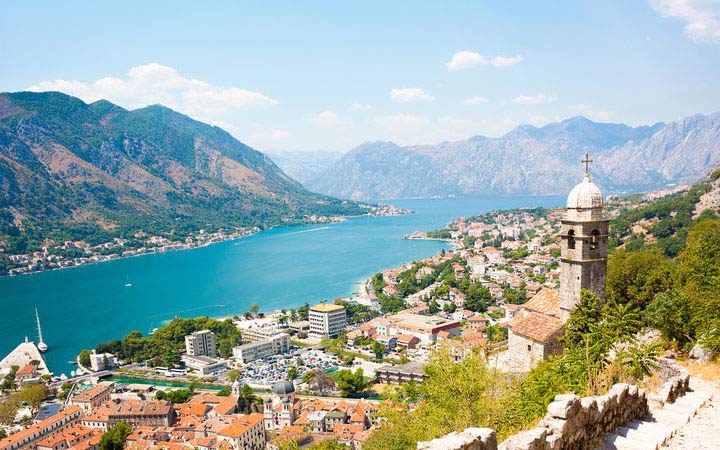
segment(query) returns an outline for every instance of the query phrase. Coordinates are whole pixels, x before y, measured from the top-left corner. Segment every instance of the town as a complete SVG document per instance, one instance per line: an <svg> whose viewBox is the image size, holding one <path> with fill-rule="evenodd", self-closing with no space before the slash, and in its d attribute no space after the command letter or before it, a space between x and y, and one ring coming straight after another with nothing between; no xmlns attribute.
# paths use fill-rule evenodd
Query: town
<svg viewBox="0 0 720 450"><path fill-rule="evenodd" d="M183 235L171 231L154 234L139 229L129 237L114 237L110 241L98 243L93 245L84 240L67 240L60 242L50 239L45 239L40 250L24 253L10 253L7 242L0 240L0 276L6 274L10 276L85 265L114 260L121 258L197 248L221 242L247 237L261 231L258 227L231 227L210 231L203 229ZM366 216L393 216L412 213L412 211L389 205L362 206L368 211ZM303 220L303 224L318 224L333 223L345 220L345 217L310 215Z"/></svg>
<svg viewBox="0 0 720 450"><path fill-rule="evenodd" d="M243 449L280 448L289 441L301 446L330 440L359 449L373 432L395 386L407 382L421 383L425 376L423 367L436 347L448 348L457 360L480 351L495 366L509 373L524 373L556 350L563 323L559 286L561 253L573 249L559 234L567 211L537 208L490 213L452 222L447 229L428 234L452 239L455 249L397 268L385 270L369 278L357 297L264 314L256 307L242 315L224 319L176 320L147 337L129 335L122 341L112 341L80 353L74 379L52 377L40 354L41 332L38 347L27 340L0 363L5 386L16 386L24 407L12 414L10 436L0 441L2 450L75 448L95 449L104 433L111 436L121 422L130 425L125 434L129 448L226 448ZM182 353L147 354L140 358L141 349L158 347L146 339L164 339L182 329L193 330L181 337ZM46 383L57 392L55 400L44 403L29 393ZM599 214L584 219L606 223Z"/></svg>

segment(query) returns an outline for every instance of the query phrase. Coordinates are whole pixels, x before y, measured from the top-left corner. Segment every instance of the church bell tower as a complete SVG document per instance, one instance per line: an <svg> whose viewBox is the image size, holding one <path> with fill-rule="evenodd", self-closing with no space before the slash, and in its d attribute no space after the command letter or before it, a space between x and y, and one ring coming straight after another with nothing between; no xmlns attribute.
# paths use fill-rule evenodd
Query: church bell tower
<svg viewBox="0 0 720 450"><path fill-rule="evenodd" d="M565 217L561 220L560 303L561 320L566 321L569 317L569 312L580 300L581 290L585 289L594 292L604 302L606 298L606 276L608 253L608 241L609 221L603 217L603 198L601 190L590 180L589 165L592 161L587 154L584 160L586 171L582 182L573 188L568 197Z"/></svg>

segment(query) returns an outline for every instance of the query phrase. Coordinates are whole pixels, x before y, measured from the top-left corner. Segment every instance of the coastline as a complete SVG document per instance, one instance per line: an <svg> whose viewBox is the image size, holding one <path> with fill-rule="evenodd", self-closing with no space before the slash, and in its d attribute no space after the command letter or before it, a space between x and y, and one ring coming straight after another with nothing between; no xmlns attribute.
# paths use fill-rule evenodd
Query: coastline
<svg viewBox="0 0 720 450"><path fill-rule="evenodd" d="M382 214L374 214L370 213L361 215L339 216L333 217L332 220L320 220L304 223L300 223L277 225L272 226L262 229L255 227L248 229L246 233L240 236L236 235L228 235L227 237L209 241L198 245L187 246L188 244L171 243L168 248L160 247L162 250L149 251L126 255L114 254L110 257L83 263L58 267L44 268L38 270L26 271L18 273L12 273L0 274L0 278L32 275L40 273L47 272L78 268L130 258L166 253L184 251L189 251L206 247L216 244L248 238L258 234L262 232L277 229L316 225L340 223L348 219L396 216L405 215L414 213L413 211L398 209L398 213ZM383 212L386 208L381 207L379 210ZM177 245L182 245L182 247L177 247Z"/></svg>

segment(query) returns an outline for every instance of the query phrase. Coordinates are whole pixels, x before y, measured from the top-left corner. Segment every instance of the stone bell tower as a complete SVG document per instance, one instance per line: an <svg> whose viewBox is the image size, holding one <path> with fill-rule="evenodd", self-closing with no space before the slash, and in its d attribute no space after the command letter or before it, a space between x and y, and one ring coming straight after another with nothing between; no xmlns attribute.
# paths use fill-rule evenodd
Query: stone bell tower
<svg viewBox="0 0 720 450"><path fill-rule="evenodd" d="M603 197L599 187L590 180L589 165L592 161L587 154L583 162L586 166L586 171L582 182L573 188L568 197L566 213L561 223L560 300L560 314L563 321L568 319L570 310L580 301L581 290L585 289L594 292L604 302L606 298L606 276L608 253L608 241L609 221L603 217Z"/></svg>

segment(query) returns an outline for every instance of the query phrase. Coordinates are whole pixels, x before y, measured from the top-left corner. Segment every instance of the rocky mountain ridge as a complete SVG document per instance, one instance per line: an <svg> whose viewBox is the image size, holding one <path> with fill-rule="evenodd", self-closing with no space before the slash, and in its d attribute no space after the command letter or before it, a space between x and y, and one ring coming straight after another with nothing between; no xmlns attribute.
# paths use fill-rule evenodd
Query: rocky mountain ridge
<svg viewBox="0 0 720 450"><path fill-rule="evenodd" d="M539 195L562 194L568 192L581 177L584 169L579 160L588 152L594 161L591 170L595 180L608 193L624 193L650 190L695 182L714 166L720 164L720 113L711 115L697 115L667 124L659 123L649 126L632 127L621 124L597 123L581 116L540 127L521 125L498 139L478 136L462 141L403 147L390 142L369 142L352 149L327 170L303 184L311 190L349 199L378 199L486 195Z"/></svg>

